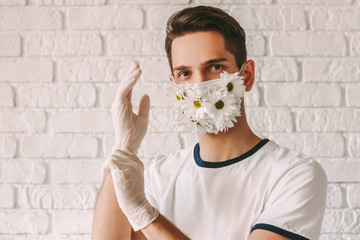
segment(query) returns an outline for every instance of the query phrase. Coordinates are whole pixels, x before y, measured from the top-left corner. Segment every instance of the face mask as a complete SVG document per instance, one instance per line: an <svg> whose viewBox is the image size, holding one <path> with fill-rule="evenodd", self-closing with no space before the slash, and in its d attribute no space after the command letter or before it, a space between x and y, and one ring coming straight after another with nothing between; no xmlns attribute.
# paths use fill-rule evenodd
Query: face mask
<svg viewBox="0 0 360 240"><path fill-rule="evenodd" d="M239 72L230 74L224 71L224 72L220 74L220 78L196 84L190 84L186 82L182 84L178 84L172 83L171 90L172 88L171 94L174 100L173 102L176 113L176 117L179 122L187 128L200 133L199 134L224 132L233 127L235 122L237 122L236 117L241 116L241 102L244 95L245 87L243 83L244 76L239 76Z"/></svg>

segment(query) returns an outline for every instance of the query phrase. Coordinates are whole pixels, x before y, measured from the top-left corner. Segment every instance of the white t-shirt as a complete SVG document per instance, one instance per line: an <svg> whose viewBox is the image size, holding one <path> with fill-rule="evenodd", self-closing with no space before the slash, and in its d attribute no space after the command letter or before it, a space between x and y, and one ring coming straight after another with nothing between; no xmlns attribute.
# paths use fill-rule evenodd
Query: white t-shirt
<svg viewBox="0 0 360 240"><path fill-rule="evenodd" d="M150 203L192 240L246 240L254 229L264 229L292 239L318 239L325 208L327 180L326 174L320 164L313 159L285 148L268 139L264 139L249 151L236 158L220 162L207 162L200 159L199 152L199 144L166 156L159 156L145 169L145 191Z"/></svg>

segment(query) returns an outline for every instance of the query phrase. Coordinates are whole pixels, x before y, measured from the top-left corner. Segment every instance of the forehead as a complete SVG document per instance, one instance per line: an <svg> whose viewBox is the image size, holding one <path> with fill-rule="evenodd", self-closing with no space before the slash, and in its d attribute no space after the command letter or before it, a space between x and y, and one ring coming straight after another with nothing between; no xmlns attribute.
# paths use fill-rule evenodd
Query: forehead
<svg viewBox="0 0 360 240"><path fill-rule="evenodd" d="M173 40L171 49L172 57L172 63L173 67L184 65L191 66L200 64L210 59L223 57L228 58L231 54L225 49L225 45L223 36L219 33L215 31L205 31L199 32L189 33L182 36L178 37Z"/></svg>

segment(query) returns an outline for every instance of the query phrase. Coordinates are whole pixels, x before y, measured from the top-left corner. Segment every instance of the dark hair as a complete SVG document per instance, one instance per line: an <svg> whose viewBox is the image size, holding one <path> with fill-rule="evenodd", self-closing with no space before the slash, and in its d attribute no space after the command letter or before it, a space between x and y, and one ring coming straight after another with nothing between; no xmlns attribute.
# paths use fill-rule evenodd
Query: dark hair
<svg viewBox="0 0 360 240"><path fill-rule="evenodd" d="M246 38L244 30L234 18L222 10L223 9L207 6L197 6L183 9L171 15L167 22L165 45L165 49L167 53L168 60L172 71L172 62L171 47L172 43L175 38L189 33L203 31L217 31L224 37L225 47L228 51L234 54L238 68L240 68L247 58L246 47Z"/></svg>

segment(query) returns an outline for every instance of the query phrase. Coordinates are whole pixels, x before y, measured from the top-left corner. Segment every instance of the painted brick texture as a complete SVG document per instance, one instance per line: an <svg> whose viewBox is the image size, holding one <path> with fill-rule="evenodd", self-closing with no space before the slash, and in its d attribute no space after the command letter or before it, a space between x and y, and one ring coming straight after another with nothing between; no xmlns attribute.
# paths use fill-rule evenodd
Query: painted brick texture
<svg viewBox="0 0 360 240"><path fill-rule="evenodd" d="M329 181L326 211L320 240L360 240L360 6L360 0L104 0L0 0L0 233L0 239L30 239L39 240L72 239L81 240L90 239L93 211L101 184L100 167L110 150L114 140L110 107L122 77L133 61L140 63L143 73L133 92L133 104L136 111L143 92L150 94L151 106L149 128L138 155L147 163L157 153L170 153L194 143L195 138L175 125L166 96L166 88L170 71L164 48L166 20L174 11L199 4L206 4L221 7L239 21L247 33L247 47L249 58L255 61L256 74L255 85L245 98L247 117L251 127L260 136L270 138L285 146L315 157L326 170Z"/></svg>

